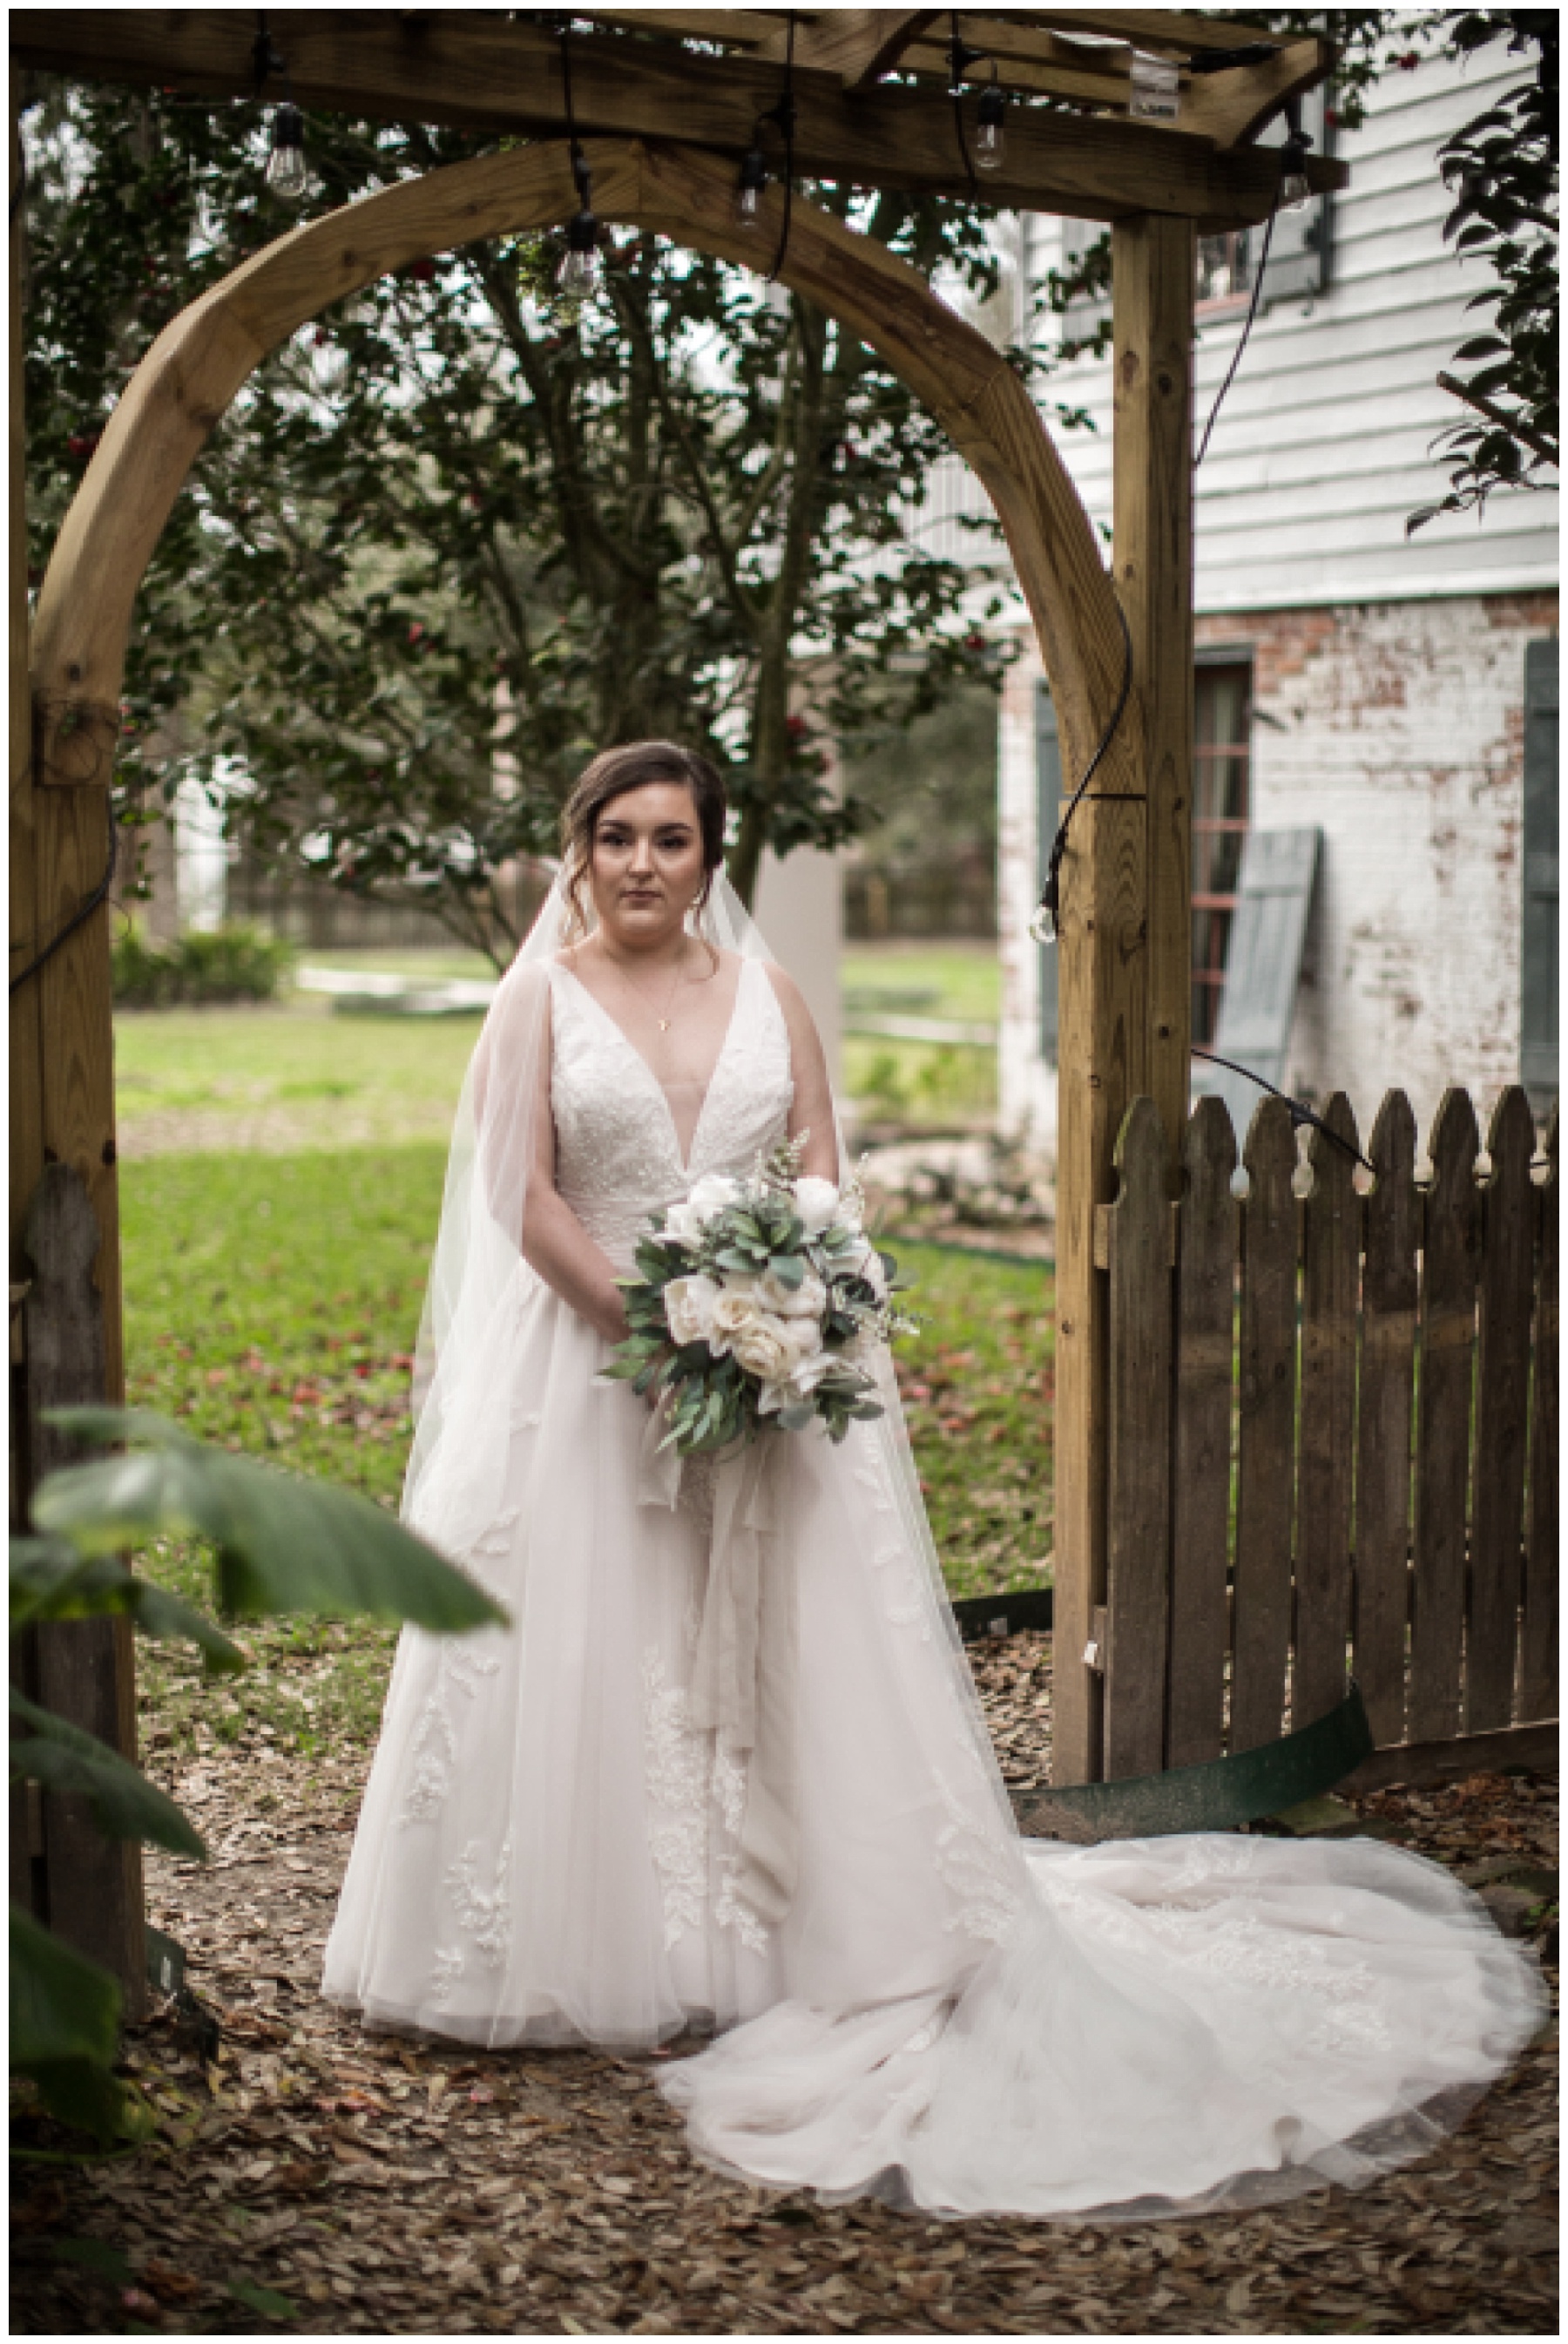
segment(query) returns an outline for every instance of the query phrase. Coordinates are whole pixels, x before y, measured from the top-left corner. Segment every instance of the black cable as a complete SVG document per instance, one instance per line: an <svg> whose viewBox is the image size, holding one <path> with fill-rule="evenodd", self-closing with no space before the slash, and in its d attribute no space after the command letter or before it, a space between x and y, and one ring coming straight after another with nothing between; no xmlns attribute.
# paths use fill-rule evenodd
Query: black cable
<svg viewBox="0 0 1568 2344"><path fill-rule="evenodd" d="M9 983L9 995L14 995L27 980L36 974L105 900L112 884L117 864L117 825L111 798L108 813L108 852L106 864L100 882L45 947Z"/></svg>
<svg viewBox="0 0 1568 2344"><path fill-rule="evenodd" d="M1214 399L1194 461L1194 470L1200 467L1204 458L1221 406L1235 377L1258 311L1275 220L1278 215L1278 192L1266 221L1249 308L1242 330L1225 377Z"/></svg>
<svg viewBox="0 0 1568 2344"><path fill-rule="evenodd" d="M1371 1173L1375 1169L1362 1154L1312 1110L1247 1066L1199 1046L1191 1046L1191 1056L1220 1066L1250 1080L1269 1095L1282 1100L1290 1110L1292 1130L1305 1125L1318 1130Z"/></svg>
<svg viewBox="0 0 1568 2344"><path fill-rule="evenodd" d="M966 66L976 59L979 53L970 50L961 39L960 14L955 11L950 13L950 86L953 103L957 142L971 193L978 199L981 193L969 148L962 113L963 81Z"/></svg>
<svg viewBox="0 0 1568 2344"><path fill-rule="evenodd" d="M1053 939L1060 927L1060 874L1067 845L1070 824L1113 739L1127 707L1132 680L1133 654L1130 630L1121 602L1112 596L1123 639L1124 661L1121 687L1115 707L1091 757L1060 819L1052 845L1039 910L1050 915Z"/></svg>
<svg viewBox="0 0 1568 2344"><path fill-rule="evenodd" d="M778 281L786 258L791 227L797 114L793 80L796 29L796 14L792 11L788 14L784 89L778 103L764 118L777 122L784 140L783 207L779 239L774 260L766 280L769 285Z"/></svg>

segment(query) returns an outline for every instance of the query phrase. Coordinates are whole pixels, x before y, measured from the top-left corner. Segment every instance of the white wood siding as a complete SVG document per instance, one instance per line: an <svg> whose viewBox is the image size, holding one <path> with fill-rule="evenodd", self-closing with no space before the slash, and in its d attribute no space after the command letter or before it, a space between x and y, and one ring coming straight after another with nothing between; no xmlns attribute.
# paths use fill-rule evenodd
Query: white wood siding
<svg viewBox="0 0 1568 2344"><path fill-rule="evenodd" d="M1442 63L1385 76L1370 94L1366 126L1337 139L1352 184L1332 205L1330 281L1323 295L1264 309L1224 404L1197 485L1196 604L1201 613L1516 590L1556 583L1556 495L1548 491L1494 497L1483 520L1445 515L1406 540L1407 515L1441 497L1447 479L1427 452L1435 435L1463 412L1434 382L1462 339L1490 323L1464 307L1488 278L1482 261L1458 259L1440 234L1451 201L1435 170L1435 149L1447 136L1518 77L1519 67L1480 59L1469 73ZM1053 397L1088 408L1099 429L1058 434L1058 442L1094 520L1109 522L1111 508L1110 360L1081 363L1050 379ZM1200 320L1195 408L1200 433L1241 330L1236 313ZM1029 248L1049 266L1062 238L1059 222L1033 223Z"/></svg>

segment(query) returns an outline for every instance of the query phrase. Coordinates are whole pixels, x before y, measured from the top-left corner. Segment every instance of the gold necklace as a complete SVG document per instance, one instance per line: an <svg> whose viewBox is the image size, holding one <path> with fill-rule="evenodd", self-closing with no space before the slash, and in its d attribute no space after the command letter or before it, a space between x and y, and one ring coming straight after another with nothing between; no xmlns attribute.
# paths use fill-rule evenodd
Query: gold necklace
<svg viewBox="0 0 1568 2344"><path fill-rule="evenodd" d="M656 1017L658 1029L663 1034L668 1032L672 1021L669 1014L676 992L681 983L684 949L683 943L681 961L677 963L675 974L664 1006L664 1014ZM610 964L624 983L649 1006L648 997L642 988L634 983L611 955Z"/></svg>

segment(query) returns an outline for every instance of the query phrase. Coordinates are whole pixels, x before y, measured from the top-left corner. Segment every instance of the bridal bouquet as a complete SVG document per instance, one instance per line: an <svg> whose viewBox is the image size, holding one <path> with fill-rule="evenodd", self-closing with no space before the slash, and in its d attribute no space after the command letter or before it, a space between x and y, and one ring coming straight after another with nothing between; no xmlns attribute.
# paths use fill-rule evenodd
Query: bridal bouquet
<svg viewBox="0 0 1568 2344"><path fill-rule="evenodd" d="M713 1174L698 1180L688 1197L656 1216L637 1250L638 1277L622 1280L631 1333L617 1349L607 1376L631 1381L637 1392L664 1392L667 1430L659 1445L683 1455L726 1449L775 1425L790 1431L820 1426L835 1442L843 1439L852 1420L881 1415L869 1369L878 1348L918 1323L893 1306L897 1266L861 1230L863 1202L858 1179L840 1190L826 1178L799 1176L804 1137L759 1157L749 1178Z"/></svg>

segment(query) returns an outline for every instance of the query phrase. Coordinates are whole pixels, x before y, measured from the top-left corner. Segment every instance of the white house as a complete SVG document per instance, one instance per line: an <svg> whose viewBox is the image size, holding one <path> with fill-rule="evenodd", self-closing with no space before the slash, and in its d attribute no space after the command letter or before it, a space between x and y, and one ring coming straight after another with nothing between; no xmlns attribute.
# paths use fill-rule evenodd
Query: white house
<svg viewBox="0 0 1568 2344"><path fill-rule="evenodd" d="M1295 1091L1347 1090L1363 1126L1389 1085L1405 1086L1424 1132L1445 1084L1463 1083L1482 1104L1526 1069L1534 1093L1556 1089L1555 496L1495 497L1483 517L1443 517L1407 538L1406 517L1443 492L1430 443L1461 411L1433 380L1479 320L1464 308L1486 274L1441 241L1448 199L1433 163L1439 142L1518 75L1491 55L1465 71L1438 64L1385 78L1372 91L1365 127L1334 140L1352 170L1348 191L1280 219L1259 317L1197 480L1196 531L1198 754L1194 790L1194 1040L1213 1036L1243 847L1251 832L1317 831L1319 837L1293 1016L1282 1020L1281 1071ZM1008 677L1000 728L1001 1111L1004 1127L1050 1152L1055 1132L1054 965L1028 937L1060 777L1049 699L1027 629ZM1236 348L1256 260L1253 251L1214 238L1202 252L1195 405L1200 429ZM1089 408L1100 428L1058 440L1094 520L1110 523L1111 388L1109 358L1052 377L1051 395ZM1040 217L1023 223L1024 273L1043 271L1086 228Z"/></svg>

